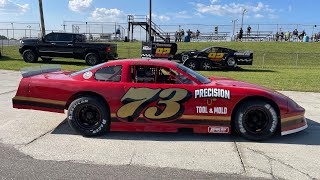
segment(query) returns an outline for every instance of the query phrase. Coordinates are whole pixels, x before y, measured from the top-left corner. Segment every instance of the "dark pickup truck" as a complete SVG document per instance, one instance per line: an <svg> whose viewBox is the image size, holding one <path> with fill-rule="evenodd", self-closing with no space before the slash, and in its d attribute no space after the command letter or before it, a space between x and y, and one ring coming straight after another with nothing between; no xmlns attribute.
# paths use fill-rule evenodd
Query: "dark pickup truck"
<svg viewBox="0 0 320 180"><path fill-rule="evenodd" d="M40 56L44 62L50 62L53 57L59 57L79 59L85 60L88 65L95 65L108 60L115 59L118 57L117 50L117 44L91 43L86 42L86 38L84 34L64 33L50 33L39 39L22 39L20 42L20 46L19 51L23 58L25 62L33 63L37 61Z"/></svg>

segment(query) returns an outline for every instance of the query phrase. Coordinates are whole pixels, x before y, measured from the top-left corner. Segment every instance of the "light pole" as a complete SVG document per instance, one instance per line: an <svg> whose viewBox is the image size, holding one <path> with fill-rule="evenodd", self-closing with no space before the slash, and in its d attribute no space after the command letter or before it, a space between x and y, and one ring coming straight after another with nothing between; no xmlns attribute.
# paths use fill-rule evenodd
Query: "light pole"
<svg viewBox="0 0 320 180"><path fill-rule="evenodd" d="M242 18L241 27L243 30L243 26L244 16L247 11L248 12L246 9L244 9L242 14Z"/></svg>
<svg viewBox="0 0 320 180"><path fill-rule="evenodd" d="M152 40L152 36L151 34L152 28L152 0L150 0L149 3L149 42L153 41Z"/></svg>
<svg viewBox="0 0 320 180"><path fill-rule="evenodd" d="M45 31L45 27L44 20L43 11L42 0L39 0L39 5L40 17L41 29L41 33L42 37L45 36L46 32Z"/></svg>
<svg viewBox="0 0 320 180"><path fill-rule="evenodd" d="M13 40L14 38L14 27L12 22L11 21L13 35Z"/></svg>
<svg viewBox="0 0 320 180"><path fill-rule="evenodd" d="M236 23L238 20L239 19L234 19L233 21L232 19L233 27L233 39L235 35L235 29Z"/></svg>

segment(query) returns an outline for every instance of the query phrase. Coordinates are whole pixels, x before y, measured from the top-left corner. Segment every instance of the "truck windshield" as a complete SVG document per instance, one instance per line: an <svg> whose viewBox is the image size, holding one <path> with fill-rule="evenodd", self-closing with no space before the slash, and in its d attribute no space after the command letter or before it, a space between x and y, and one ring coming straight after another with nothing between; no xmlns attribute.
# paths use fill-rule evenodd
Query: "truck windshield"
<svg viewBox="0 0 320 180"><path fill-rule="evenodd" d="M106 63L102 63L97 65L81 70L70 74L70 76L75 76L81 74L85 72L90 71L104 65Z"/></svg>
<svg viewBox="0 0 320 180"><path fill-rule="evenodd" d="M179 69L193 77L203 84L207 84L211 82L211 80L204 76L184 66L180 64L177 64L177 68L179 68Z"/></svg>

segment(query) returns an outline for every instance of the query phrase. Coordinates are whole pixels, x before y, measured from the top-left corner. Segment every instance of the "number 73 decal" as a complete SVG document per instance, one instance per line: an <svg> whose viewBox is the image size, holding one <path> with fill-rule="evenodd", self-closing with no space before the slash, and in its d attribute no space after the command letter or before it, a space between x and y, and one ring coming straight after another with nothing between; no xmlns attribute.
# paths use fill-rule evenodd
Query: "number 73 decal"
<svg viewBox="0 0 320 180"><path fill-rule="evenodd" d="M144 117L151 120L166 121L175 119L179 117L183 114L184 110L183 103L190 99L191 93L185 89L173 88L165 89L157 88L159 89L141 88L130 88L124 96L122 97L121 101L124 105L118 109L117 113L117 117L125 119L130 117L134 119L138 117L143 113ZM154 103L157 103L153 106L149 106Z"/></svg>

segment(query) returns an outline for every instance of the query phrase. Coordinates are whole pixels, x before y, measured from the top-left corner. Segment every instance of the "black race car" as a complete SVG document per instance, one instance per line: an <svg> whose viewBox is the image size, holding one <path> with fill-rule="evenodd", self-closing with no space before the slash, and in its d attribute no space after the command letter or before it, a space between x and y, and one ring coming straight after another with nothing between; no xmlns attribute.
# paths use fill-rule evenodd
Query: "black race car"
<svg viewBox="0 0 320 180"><path fill-rule="evenodd" d="M237 66L235 65L252 65L253 59L253 51L238 51L222 47L209 47L202 50L193 50L180 53L179 53L175 55L170 59L179 60L186 66L194 70L210 70L214 67L223 67L232 68Z"/></svg>

